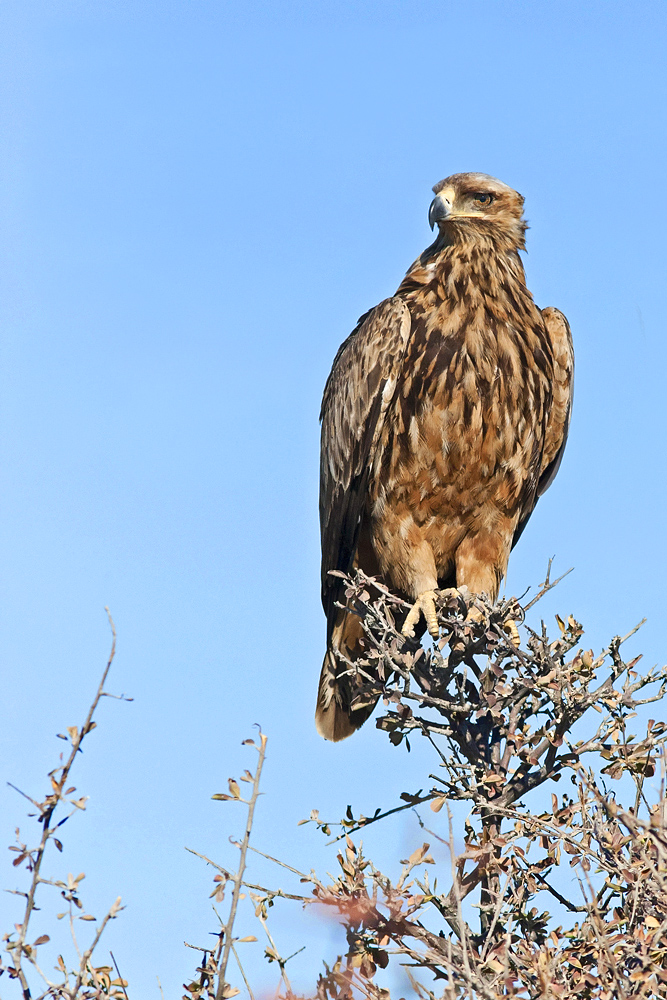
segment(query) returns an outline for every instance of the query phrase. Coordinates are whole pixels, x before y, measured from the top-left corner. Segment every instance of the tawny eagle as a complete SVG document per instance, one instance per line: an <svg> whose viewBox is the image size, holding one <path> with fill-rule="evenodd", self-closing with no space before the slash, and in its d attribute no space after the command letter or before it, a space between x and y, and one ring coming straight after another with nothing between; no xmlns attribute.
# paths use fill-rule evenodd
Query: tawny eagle
<svg viewBox="0 0 667 1000"><path fill-rule="evenodd" d="M525 248L524 198L505 184L481 172L450 175L435 186L428 221L439 230L436 240L411 266L396 293L365 314L337 353L324 392L322 411L320 510L322 551L322 598L327 621L327 647L319 687L316 722L319 734L335 742L349 736L369 717L373 706L354 707L348 664L364 653L360 617L337 606L345 601L343 585L330 571L360 568L414 603L403 628L410 635L422 614L431 634L438 635L433 592L448 586L464 586L495 601L510 555L538 500L552 482L562 459L570 420L574 359L569 325L563 314L554 308L538 309L528 289L519 251Z"/></svg>

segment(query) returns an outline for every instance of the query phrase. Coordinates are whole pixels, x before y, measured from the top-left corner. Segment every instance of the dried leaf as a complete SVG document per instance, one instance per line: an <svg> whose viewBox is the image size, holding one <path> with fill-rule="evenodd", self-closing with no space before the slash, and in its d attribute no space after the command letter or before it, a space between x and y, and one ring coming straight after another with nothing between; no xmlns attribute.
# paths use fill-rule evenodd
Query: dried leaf
<svg viewBox="0 0 667 1000"><path fill-rule="evenodd" d="M410 856L407 862L400 862L413 866L419 864L426 855L431 844L424 843L421 847L415 850Z"/></svg>

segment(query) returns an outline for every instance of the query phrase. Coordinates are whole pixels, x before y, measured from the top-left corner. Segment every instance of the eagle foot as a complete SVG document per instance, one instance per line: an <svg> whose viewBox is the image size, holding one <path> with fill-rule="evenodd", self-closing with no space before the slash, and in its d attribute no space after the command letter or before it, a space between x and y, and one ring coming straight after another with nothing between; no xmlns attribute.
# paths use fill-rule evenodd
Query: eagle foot
<svg viewBox="0 0 667 1000"><path fill-rule="evenodd" d="M478 624L484 621L485 616L483 611L479 607L472 607L468 608L464 624L476 623ZM453 653L458 654L463 654L467 645L459 639L452 638L450 642L450 648ZM453 594L463 598L464 602L468 594L462 595L460 591L455 588L442 592L448 595Z"/></svg>
<svg viewBox="0 0 667 1000"><path fill-rule="evenodd" d="M402 628L402 634L406 637L414 637L415 633L415 627L423 611L429 633L434 639L438 639L440 635L435 603L436 592L433 589L420 594L410 610L406 618Z"/></svg>
<svg viewBox="0 0 667 1000"><path fill-rule="evenodd" d="M482 610L476 607L471 607L468 611L466 618L466 622L474 622L479 623L483 621L485 616Z"/></svg>
<svg viewBox="0 0 667 1000"><path fill-rule="evenodd" d="M501 624L502 629L507 635L512 646L516 648L520 648L520 637L518 629L518 624L523 620L520 618L508 617ZM479 623L483 622L486 616L481 608L475 607L471 607L468 611L466 617L466 623ZM455 644L458 650L461 644Z"/></svg>
<svg viewBox="0 0 667 1000"><path fill-rule="evenodd" d="M502 625L503 629L508 635L511 645L517 648L520 646L520 637L516 620L512 618L508 618Z"/></svg>
<svg viewBox="0 0 667 1000"><path fill-rule="evenodd" d="M509 616L502 624L502 629L508 636L511 645L517 648L520 646L520 637L517 622L521 620ZM469 609L467 614L466 621L471 622L479 622L483 621L485 616L481 609L474 607Z"/></svg>

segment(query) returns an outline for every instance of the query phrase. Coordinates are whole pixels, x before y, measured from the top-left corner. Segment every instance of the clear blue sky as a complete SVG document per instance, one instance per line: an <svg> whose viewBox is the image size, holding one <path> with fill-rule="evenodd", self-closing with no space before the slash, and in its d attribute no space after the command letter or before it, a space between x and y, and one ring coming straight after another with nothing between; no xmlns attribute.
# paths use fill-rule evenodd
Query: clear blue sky
<svg viewBox="0 0 667 1000"><path fill-rule="evenodd" d="M175 997L195 962L181 942L201 943L215 926L208 899L212 875L184 846L233 864L228 835L240 831L241 813L209 798L251 762L241 743L258 721L270 737L265 789L258 811L256 845L300 867L334 868L322 836L295 824L314 807L336 819L349 803L367 813L421 780L419 746L408 759L369 724L353 739L335 747L318 739L311 719L325 636L319 594L317 502L319 400L334 353L361 313L394 291L408 265L432 238L426 221L432 184L453 171L482 170L522 191L529 220L527 278L538 304L561 307L572 323L577 355L575 407L568 451L557 480L539 506L512 557L506 591L516 594L542 579L549 555L575 571L543 605L543 614L575 613L595 646L647 615L650 621L632 647L655 662L665 656L665 230L665 8L663 3L348 2L316 4L146 0L6 0L0 9L2 302L1 415L2 658L0 843L11 843L16 824L28 831L23 802L4 781L39 796L61 745L53 735L82 718L106 657L109 639L103 607L111 607L120 636L111 689L134 697L132 705L106 701L79 767L77 787L91 798L87 814L65 827L65 855L47 863L47 874L85 871L88 906L97 916L120 893L128 907L107 936L135 998ZM309 944L289 968L296 987L313 985L322 957L335 958L337 935L283 906L273 923L283 951ZM364 838L383 862L422 842L410 816ZM258 946L246 945L255 983L275 982ZM20 917L17 897L1 896L2 931ZM22 887L5 854L2 886ZM284 886L286 872L250 872Z"/></svg>

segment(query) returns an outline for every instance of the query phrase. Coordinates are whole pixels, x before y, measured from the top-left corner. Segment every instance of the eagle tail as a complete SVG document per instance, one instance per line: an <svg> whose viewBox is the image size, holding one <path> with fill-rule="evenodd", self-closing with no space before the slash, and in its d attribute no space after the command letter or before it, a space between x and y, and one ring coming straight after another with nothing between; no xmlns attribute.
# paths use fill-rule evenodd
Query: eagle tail
<svg viewBox="0 0 667 1000"><path fill-rule="evenodd" d="M325 739L336 742L347 738L363 725L373 712L377 698L352 706L359 693L355 676L349 673L349 666L337 656L335 650L339 649L345 658L353 661L361 655L360 642L364 638L360 619L355 615L342 610L333 631L331 644L325 655L320 678L315 719L317 731Z"/></svg>

